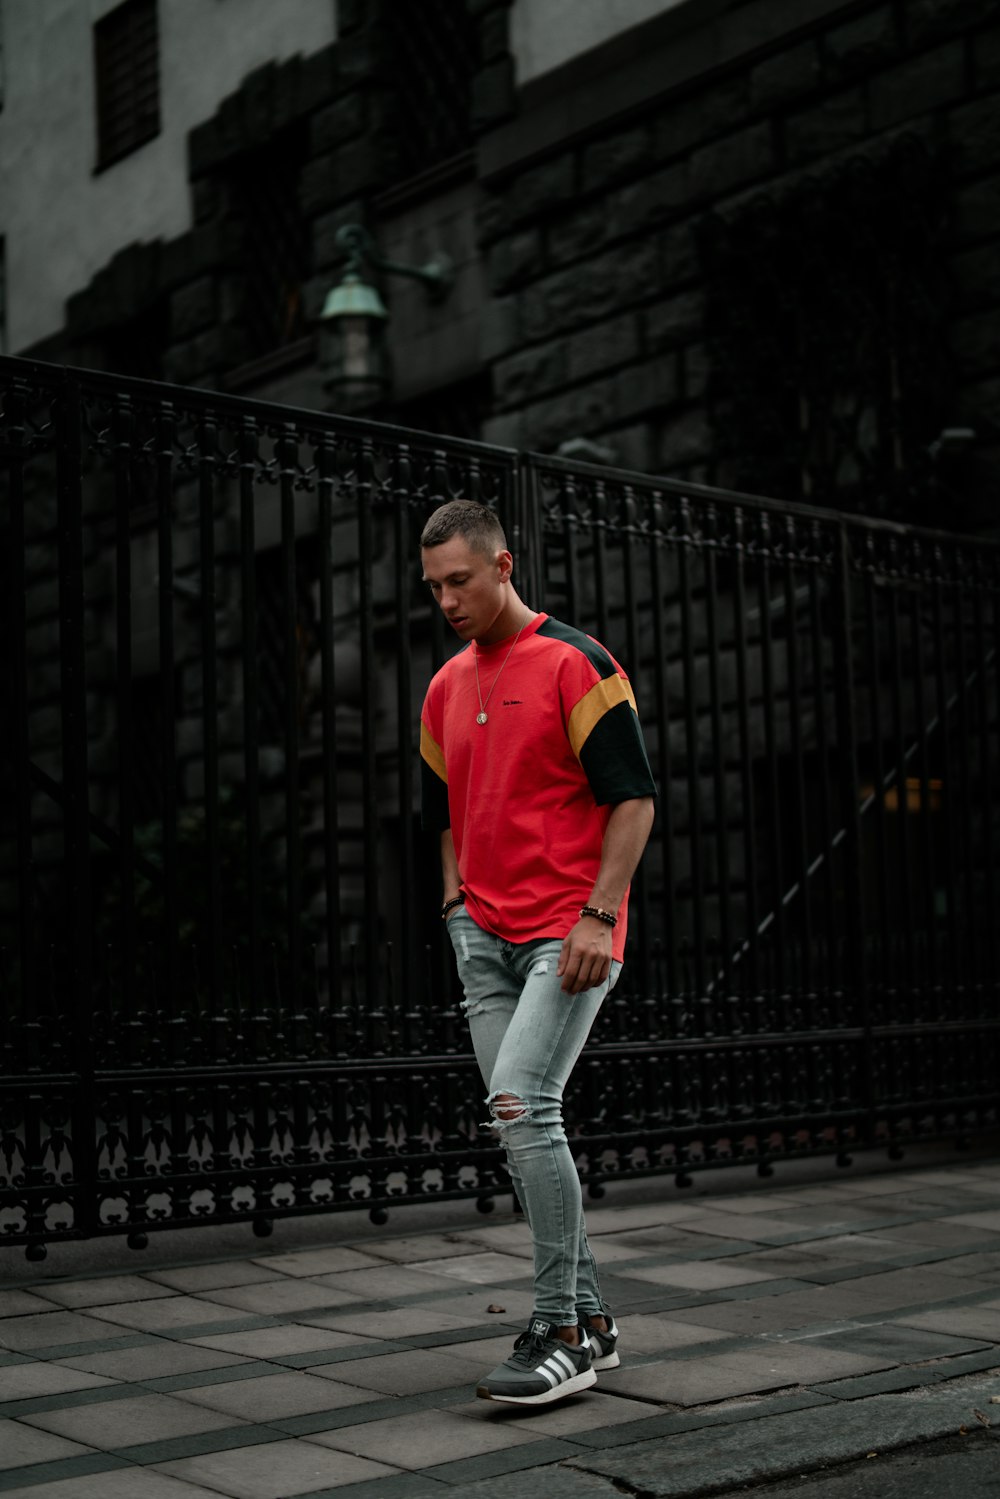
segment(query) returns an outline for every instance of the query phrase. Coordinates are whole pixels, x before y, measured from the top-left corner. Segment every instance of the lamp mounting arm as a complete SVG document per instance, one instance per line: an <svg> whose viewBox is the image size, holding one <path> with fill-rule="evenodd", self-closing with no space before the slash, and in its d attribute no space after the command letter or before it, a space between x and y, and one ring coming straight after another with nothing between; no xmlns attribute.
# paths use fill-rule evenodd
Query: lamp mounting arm
<svg viewBox="0 0 1000 1499"><path fill-rule="evenodd" d="M413 266L391 260L381 255L372 237L362 225L348 224L340 227L335 234L335 245L347 258L346 274L359 274L364 263L387 274L402 275L420 281L427 287L429 297L434 301L443 300L453 285L455 272L451 259L443 253L435 253L432 259L422 266Z"/></svg>

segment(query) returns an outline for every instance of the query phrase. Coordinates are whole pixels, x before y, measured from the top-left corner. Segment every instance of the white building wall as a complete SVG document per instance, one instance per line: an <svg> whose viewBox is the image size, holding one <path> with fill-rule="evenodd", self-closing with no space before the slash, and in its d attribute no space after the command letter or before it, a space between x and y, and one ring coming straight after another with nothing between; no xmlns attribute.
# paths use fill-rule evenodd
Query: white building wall
<svg viewBox="0 0 1000 1499"><path fill-rule="evenodd" d="M0 235L6 236L9 352L19 352L63 326L65 299L87 285L94 274L128 243L174 238L192 227L187 170L188 131L214 114L218 104L258 66L316 52L335 40L335 0L159 0L161 133L124 159L94 175L97 148L92 26L119 0L8 0L3 4L5 96L0 118Z"/></svg>
<svg viewBox="0 0 1000 1499"><path fill-rule="evenodd" d="M628 29L684 2L680 0L514 0L511 19L511 50L515 60L517 84L523 85Z"/></svg>

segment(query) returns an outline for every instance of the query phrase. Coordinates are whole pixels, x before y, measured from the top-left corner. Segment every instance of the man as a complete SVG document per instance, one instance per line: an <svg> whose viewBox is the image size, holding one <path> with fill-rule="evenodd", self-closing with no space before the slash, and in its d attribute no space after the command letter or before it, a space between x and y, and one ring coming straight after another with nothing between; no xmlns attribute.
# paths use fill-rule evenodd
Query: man
<svg viewBox="0 0 1000 1499"><path fill-rule="evenodd" d="M517 1404L544 1404L591 1386L597 1369L618 1366L617 1328L601 1297L597 1270L586 1239L580 1183L562 1125L562 1093L602 1003L620 973L626 930L628 887L652 826L655 790L627 677L607 651L590 637L526 606L512 584L513 560L495 512L479 504L456 499L434 511L421 534L422 575L464 648L434 676L421 715L424 826L440 832L444 895L442 911L455 951L474 1050L488 1092L489 1122L505 1148L512 1181L534 1241L534 1312L512 1355L478 1385L478 1396Z"/></svg>

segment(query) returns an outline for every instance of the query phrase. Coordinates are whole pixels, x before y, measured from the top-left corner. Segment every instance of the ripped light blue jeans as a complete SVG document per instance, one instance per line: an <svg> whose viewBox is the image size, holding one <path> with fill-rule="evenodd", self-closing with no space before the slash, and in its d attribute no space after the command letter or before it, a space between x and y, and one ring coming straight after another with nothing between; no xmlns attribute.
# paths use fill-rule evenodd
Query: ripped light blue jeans
<svg viewBox="0 0 1000 1499"><path fill-rule="evenodd" d="M556 970L562 942L548 938L515 945L484 931L462 907L447 922L465 995L463 1006L492 1116L488 1127L495 1129L505 1149L511 1177L532 1236L534 1255L534 1316L560 1326L576 1325L579 1312L604 1313L597 1269L586 1238L580 1180L568 1146L562 1118L563 1091L603 1001L618 978L622 965L615 960L606 983L573 996L563 992ZM497 1114L499 1096L515 1102L499 1105L506 1119Z"/></svg>

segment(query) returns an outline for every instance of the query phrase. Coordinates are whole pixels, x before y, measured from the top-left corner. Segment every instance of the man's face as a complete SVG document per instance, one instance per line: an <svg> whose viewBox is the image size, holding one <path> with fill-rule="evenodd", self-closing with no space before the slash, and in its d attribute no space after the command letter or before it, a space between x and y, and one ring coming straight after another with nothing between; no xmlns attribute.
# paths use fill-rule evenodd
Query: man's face
<svg viewBox="0 0 1000 1499"><path fill-rule="evenodd" d="M501 614L508 599L506 583L510 577L512 560L509 552L500 550L492 558L470 547L462 536L456 536L438 546L421 549L423 576L446 618L463 641L478 640L489 634Z"/></svg>

